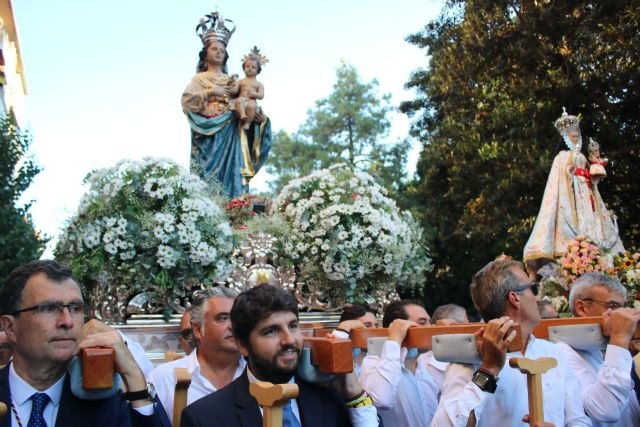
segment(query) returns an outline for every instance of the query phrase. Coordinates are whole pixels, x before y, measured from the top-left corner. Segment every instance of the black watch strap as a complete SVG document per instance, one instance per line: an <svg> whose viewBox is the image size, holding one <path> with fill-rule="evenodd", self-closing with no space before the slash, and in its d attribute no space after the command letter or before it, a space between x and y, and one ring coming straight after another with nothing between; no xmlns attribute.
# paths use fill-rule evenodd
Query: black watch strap
<svg viewBox="0 0 640 427"><path fill-rule="evenodd" d="M148 383L147 388L137 391L131 391L123 393L124 398L129 401L146 400L150 400L155 402L156 397L155 392L152 385Z"/></svg>
<svg viewBox="0 0 640 427"><path fill-rule="evenodd" d="M496 391L498 378L491 373L486 370L480 368L475 371L472 378L472 382L478 386L481 390L486 392L493 393Z"/></svg>

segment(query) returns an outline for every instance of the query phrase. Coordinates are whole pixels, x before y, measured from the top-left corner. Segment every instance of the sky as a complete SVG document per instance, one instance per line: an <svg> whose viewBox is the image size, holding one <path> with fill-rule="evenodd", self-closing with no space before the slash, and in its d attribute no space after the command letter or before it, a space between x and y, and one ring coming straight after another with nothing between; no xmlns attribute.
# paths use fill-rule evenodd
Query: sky
<svg viewBox="0 0 640 427"><path fill-rule="evenodd" d="M93 169L113 166L121 159L140 159L147 156L172 159L188 168L190 145L190 131L180 105L180 95L194 74L201 43L194 30L201 16L216 10L236 23L236 31L228 44L229 72L242 76L241 59L255 44L269 59L258 78L265 86L265 98L259 103L271 119L273 131L295 132L305 120L309 109L331 93L337 67L344 61L357 69L363 81L378 80L380 94L390 93L395 106L415 95L404 87L412 71L427 66L427 52L404 41L408 35L419 31L439 14L443 0L321 0L224 1L184 0L13 0L25 70L27 87L26 126L32 136L32 154L43 169L23 198L34 201L31 211L36 228L53 238L45 255L49 254L66 221L76 212L79 200L88 189L82 183L84 177ZM407 136L410 122L405 115L393 113L390 139ZM265 192L269 176L261 170L251 183L251 187ZM409 172L414 171L419 149L417 142L408 165Z"/></svg>

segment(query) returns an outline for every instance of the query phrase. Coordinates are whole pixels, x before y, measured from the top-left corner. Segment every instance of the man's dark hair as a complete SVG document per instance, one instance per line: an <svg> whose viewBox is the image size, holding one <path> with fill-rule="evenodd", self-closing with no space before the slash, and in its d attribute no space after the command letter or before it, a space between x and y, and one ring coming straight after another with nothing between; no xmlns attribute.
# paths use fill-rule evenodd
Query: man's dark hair
<svg viewBox="0 0 640 427"><path fill-rule="evenodd" d="M48 279L59 282L72 278L70 268L60 264L53 260L36 260L15 268L8 276L0 292L0 315L10 314L15 312L20 309L19 306L24 288L27 282L31 277L40 273L44 273Z"/></svg>
<svg viewBox="0 0 640 427"><path fill-rule="evenodd" d="M230 314L233 333L236 339L243 343L248 343L250 334L257 324L275 312L288 311L293 313L298 317L298 306L293 296L289 291L269 285L259 285L241 293L235 300Z"/></svg>
<svg viewBox="0 0 640 427"><path fill-rule="evenodd" d="M411 305L421 306L419 307L425 308L422 302L415 300L408 300L403 300L395 301L389 304L386 308L384 313L382 322L383 328L387 328L395 319L401 319L408 320L409 317L404 306Z"/></svg>
<svg viewBox="0 0 640 427"><path fill-rule="evenodd" d="M348 320L354 320L358 319L363 316L368 312L370 312L377 316L377 311L370 306L366 303L352 303L344 306L339 322L342 322Z"/></svg>

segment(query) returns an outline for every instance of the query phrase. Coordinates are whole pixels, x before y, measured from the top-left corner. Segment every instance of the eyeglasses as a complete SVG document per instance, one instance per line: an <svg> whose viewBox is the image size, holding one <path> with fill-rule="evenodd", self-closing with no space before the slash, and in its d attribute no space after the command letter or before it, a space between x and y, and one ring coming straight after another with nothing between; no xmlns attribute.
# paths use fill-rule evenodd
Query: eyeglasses
<svg viewBox="0 0 640 427"><path fill-rule="evenodd" d="M593 302L601 304L605 306L609 309L614 310L625 307L625 304L621 304L615 301L603 301L590 298L584 298L583 301L586 301Z"/></svg>
<svg viewBox="0 0 640 427"><path fill-rule="evenodd" d="M193 330L190 328L186 329L184 329L180 331L180 334L183 339L189 339L193 334Z"/></svg>
<svg viewBox="0 0 640 427"><path fill-rule="evenodd" d="M539 286L539 282L531 282L531 283L520 285L511 290L511 291L516 292L521 292L527 289L531 289L531 290L534 295L538 295Z"/></svg>
<svg viewBox="0 0 640 427"><path fill-rule="evenodd" d="M9 314L16 316L22 313L32 311L39 315L54 317L63 314L65 308L67 308L70 314L75 317L84 316L84 303L79 302L75 302L64 304L61 302L48 302L30 307L15 311Z"/></svg>

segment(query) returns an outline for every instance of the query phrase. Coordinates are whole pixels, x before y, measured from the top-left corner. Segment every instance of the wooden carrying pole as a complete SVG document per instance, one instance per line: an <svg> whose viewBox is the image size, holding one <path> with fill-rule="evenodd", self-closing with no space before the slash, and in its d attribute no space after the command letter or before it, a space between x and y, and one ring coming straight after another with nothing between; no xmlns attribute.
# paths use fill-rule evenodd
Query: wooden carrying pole
<svg viewBox="0 0 640 427"><path fill-rule="evenodd" d="M461 334L473 334L487 325L483 323L470 323L445 326L426 326L410 327L403 342L403 347L411 348L432 349L432 337L440 335ZM388 337L388 328L360 328L351 330L350 337L353 347L367 349L367 339L373 337ZM520 326L516 323L512 330L516 330L516 336L509 346L509 351L521 351L523 346Z"/></svg>
<svg viewBox="0 0 640 427"><path fill-rule="evenodd" d="M282 427L283 423L283 407L289 400L298 396L299 390L297 384L275 384L257 381L250 384L250 394L255 397L259 404L263 409L263 427Z"/></svg>
<svg viewBox="0 0 640 427"><path fill-rule="evenodd" d="M174 396L173 419L172 427L180 427L181 423L181 415L183 410L187 405L188 389L191 382L191 375L186 368L175 368L174 370L176 381Z"/></svg>
<svg viewBox="0 0 640 427"><path fill-rule="evenodd" d="M585 324L597 324L602 327L604 323L603 317L599 316L594 316L590 317L572 317L548 319L544 319L533 329L533 334L536 338L547 339L549 338L549 328L556 326L563 326ZM640 325L639 323L633 338L638 340L640 337ZM606 336L604 329L602 334Z"/></svg>
<svg viewBox="0 0 640 427"><path fill-rule="evenodd" d="M527 376L528 399L529 405L529 425L533 426L537 423L544 423L544 416L542 386L542 374L557 366L557 359L550 357L543 357L535 360L524 358L511 358L509 361L510 366L519 370Z"/></svg>

